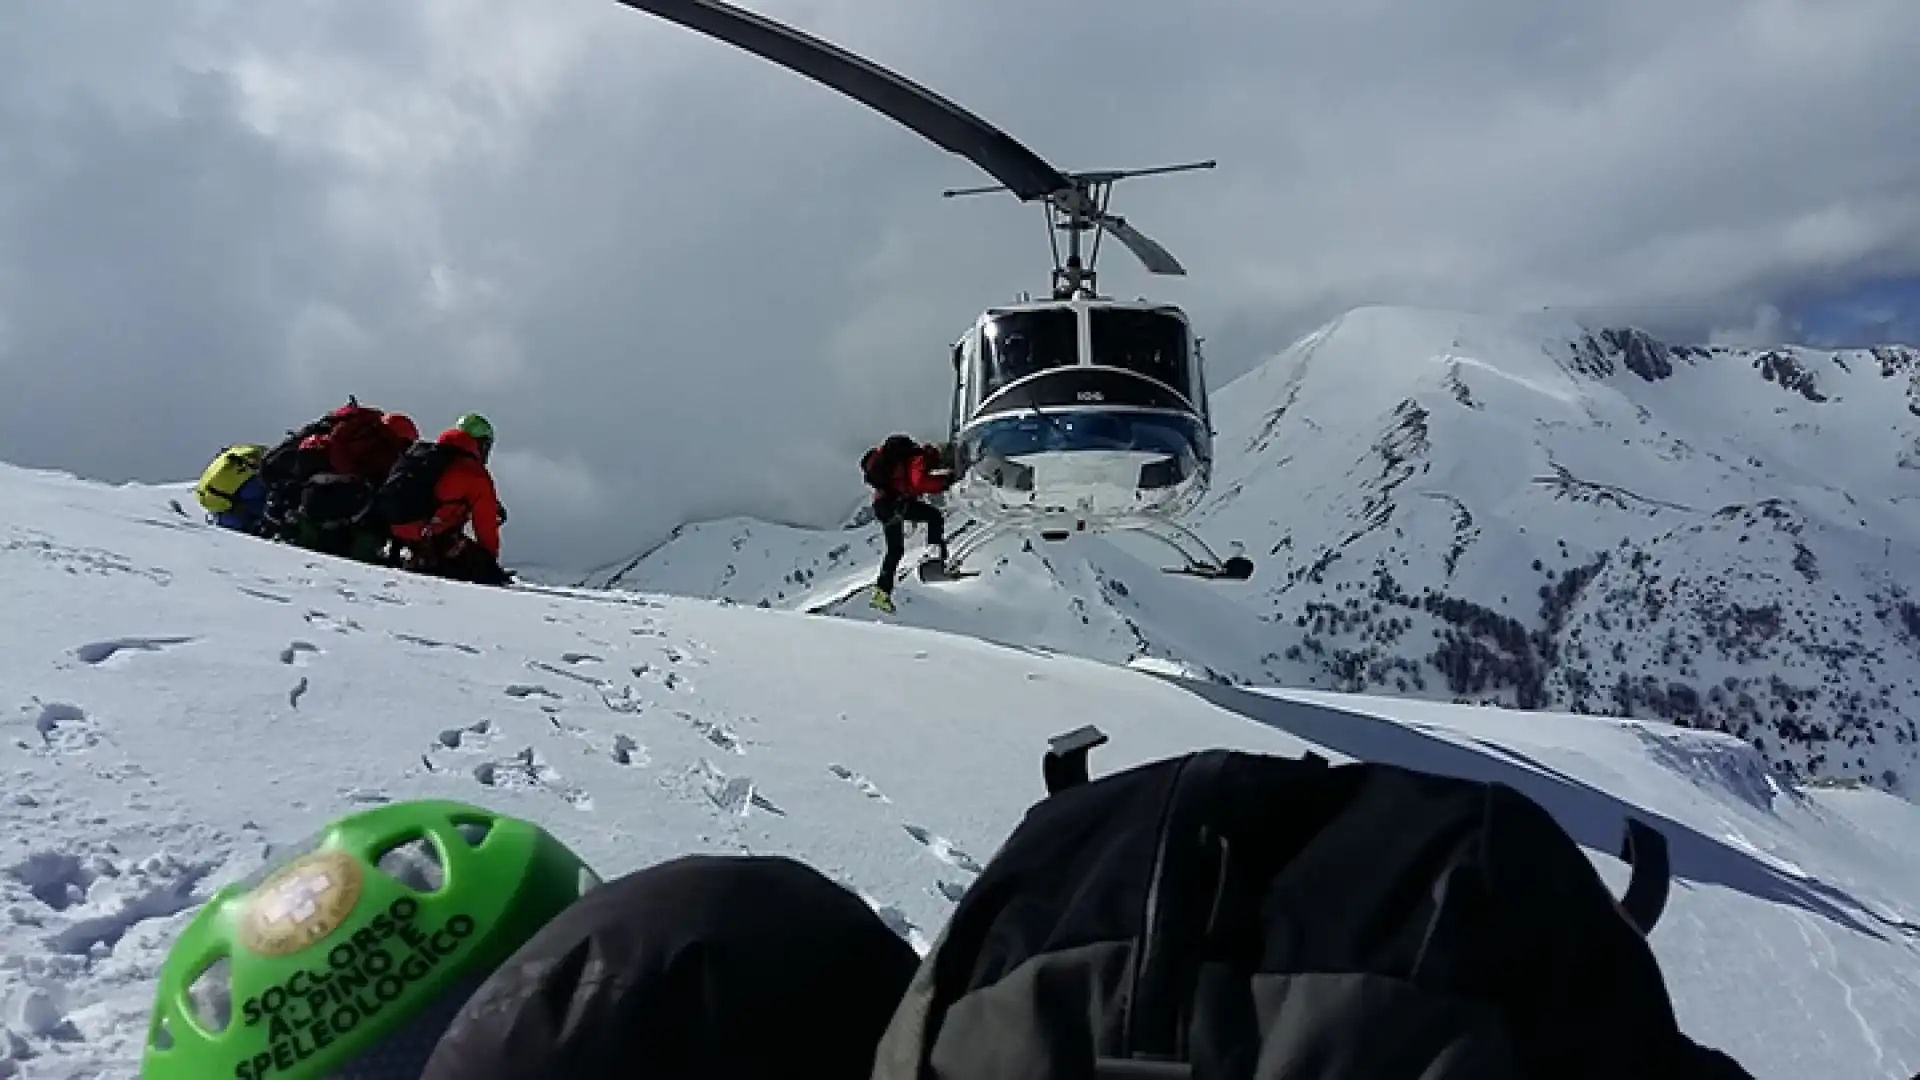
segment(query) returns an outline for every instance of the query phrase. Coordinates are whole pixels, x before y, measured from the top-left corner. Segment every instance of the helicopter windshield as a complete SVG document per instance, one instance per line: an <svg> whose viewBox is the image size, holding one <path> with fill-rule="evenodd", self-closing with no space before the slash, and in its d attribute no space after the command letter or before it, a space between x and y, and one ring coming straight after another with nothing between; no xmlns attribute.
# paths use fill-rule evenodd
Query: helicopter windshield
<svg viewBox="0 0 1920 1080"><path fill-rule="evenodd" d="M1188 328L1182 320L1164 311L1095 307L1089 311L1092 342L1092 362L1097 365L1124 369L1159 381L1191 401L1194 395L1188 359Z"/></svg>
<svg viewBox="0 0 1920 1080"><path fill-rule="evenodd" d="M1158 457L1161 463L1143 466L1142 484L1151 488L1180 483L1211 459L1211 436L1203 420L1191 414L1135 411L1089 410L1055 414L1048 413L996 416L964 432L956 442L956 470L966 473L977 464L996 461L1017 462L1034 455L1115 452Z"/></svg>
<svg viewBox="0 0 1920 1080"><path fill-rule="evenodd" d="M981 359L982 375L980 395L982 400L1010 382L1039 371L1076 365L1078 361L1077 314L1070 308L1051 308L1031 311L1009 312L996 316L984 326Z"/></svg>

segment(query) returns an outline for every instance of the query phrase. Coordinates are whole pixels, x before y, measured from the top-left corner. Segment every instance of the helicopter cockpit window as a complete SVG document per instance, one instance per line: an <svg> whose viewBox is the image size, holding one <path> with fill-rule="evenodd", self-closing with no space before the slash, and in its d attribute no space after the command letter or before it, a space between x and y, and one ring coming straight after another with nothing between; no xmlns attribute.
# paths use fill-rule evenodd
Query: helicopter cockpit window
<svg viewBox="0 0 1920 1080"><path fill-rule="evenodd" d="M982 376L980 396L982 400L1009 383L1039 371L1076 365L1078 361L1077 320L1074 310L1058 309L1005 313L991 320L984 329L981 359Z"/></svg>
<svg viewBox="0 0 1920 1080"><path fill-rule="evenodd" d="M1188 329L1181 320L1165 312L1095 307L1090 313L1093 364L1124 369L1159 381L1190 400L1194 397L1188 357Z"/></svg>

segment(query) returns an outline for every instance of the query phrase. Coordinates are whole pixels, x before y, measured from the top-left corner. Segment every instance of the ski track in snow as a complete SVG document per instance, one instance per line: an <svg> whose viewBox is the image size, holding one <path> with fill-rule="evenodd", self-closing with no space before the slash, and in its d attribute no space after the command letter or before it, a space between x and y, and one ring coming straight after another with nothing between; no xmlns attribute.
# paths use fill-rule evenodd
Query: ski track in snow
<svg viewBox="0 0 1920 1080"><path fill-rule="evenodd" d="M534 819L577 848L606 876L694 851L796 855L857 893L894 932L924 951L1001 842L1043 792L1038 760L1049 737L1093 719L1113 740L1092 755L1094 773L1208 746L1396 762L1514 783L1543 801L1591 851L1601 874L1617 889L1626 871L1610 854L1628 812L1668 834L1678 875L1669 912L1653 936L1688 1032L1738 1056L1761 1078L1909 1076L1920 1068L1920 809L1880 791L1786 785L1743 742L1650 723L1221 685L1171 660L1136 672L1029 645L1031 626L980 626L1017 645L691 599L595 596L568 589L487 590L396 576L207 530L150 527L137 519L167 512L165 490L99 486L0 466L0 511L36 529L1 522L0 607L33 617L0 621L0 1057L0 1078L134 1077L154 978L168 942L213 889L259 868L334 816L401 799L448 796ZM959 597L1020 584L988 576L951 587Z"/></svg>

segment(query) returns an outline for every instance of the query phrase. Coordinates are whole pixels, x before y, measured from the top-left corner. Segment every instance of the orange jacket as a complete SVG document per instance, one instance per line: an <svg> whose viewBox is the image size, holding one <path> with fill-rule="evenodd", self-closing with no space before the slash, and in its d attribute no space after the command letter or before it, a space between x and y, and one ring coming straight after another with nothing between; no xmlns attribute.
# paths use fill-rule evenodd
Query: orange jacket
<svg viewBox="0 0 1920 1080"><path fill-rule="evenodd" d="M471 521L477 542L497 558L500 551L499 501L493 480L486 466L480 459L478 442L464 431L454 428L441 433L435 441L464 451L454 457L436 482L435 493L439 506L427 522L393 526L393 535L405 542L416 542L428 536L454 533Z"/></svg>

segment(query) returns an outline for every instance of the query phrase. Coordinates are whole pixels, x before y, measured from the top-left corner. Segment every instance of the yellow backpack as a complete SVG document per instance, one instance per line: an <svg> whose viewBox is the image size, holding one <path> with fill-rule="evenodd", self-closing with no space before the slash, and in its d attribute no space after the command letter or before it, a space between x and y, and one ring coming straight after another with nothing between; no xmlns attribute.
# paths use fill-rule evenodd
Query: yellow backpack
<svg viewBox="0 0 1920 1080"><path fill-rule="evenodd" d="M199 503L211 513L223 513L233 508L233 500L240 488L258 472L267 447L250 444L237 444L223 449L203 473L194 490Z"/></svg>

